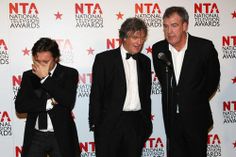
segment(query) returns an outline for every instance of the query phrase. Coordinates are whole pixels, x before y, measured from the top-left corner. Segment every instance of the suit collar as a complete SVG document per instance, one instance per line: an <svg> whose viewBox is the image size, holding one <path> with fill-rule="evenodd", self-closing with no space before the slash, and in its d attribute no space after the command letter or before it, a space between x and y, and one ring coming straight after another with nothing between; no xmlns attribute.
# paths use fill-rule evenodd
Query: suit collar
<svg viewBox="0 0 236 157"><path fill-rule="evenodd" d="M58 64L59 63L56 63L52 70L49 72L52 77L53 75L55 70Z"/></svg>
<svg viewBox="0 0 236 157"><path fill-rule="evenodd" d="M52 78L59 79L61 79L63 77L64 73L63 69L62 71L63 67L62 69L63 66L61 64L57 63L57 65L53 73Z"/></svg>
<svg viewBox="0 0 236 157"><path fill-rule="evenodd" d="M193 35L192 37L189 33L188 35L188 41L187 46L183 60L183 61L180 74L179 78L178 85L177 85L176 81L177 82L175 78L175 74L173 69L173 73L174 79L175 80L174 84L176 84L177 86L181 86L182 83L184 79L184 76L186 72L185 72L187 68L190 68L186 65L188 64L189 58L191 55L193 49L192 46L193 41L192 43ZM172 57L171 56L171 52L168 50L167 56L170 57L170 60L173 65ZM166 40L166 42L168 46L168 42Z"/></svg>
<svg viewBox="0 0 236 157"><path fill-rule="evenodd" d="M137 55L136 64L137 62L137 67L138 83L139 93L142 92L142 85L143 87L142 83L144 78L143 79L143 74L146 69L145 70L146 66L145 67L143 63L142 64L142 60L140 52ZM118 64L120 65L116 66L121 68L119 68L122 74L122 77L121 77L123 81L125 84L125 92L126 90L126 83L125 72L123 63L122 58L122 47L121 45L118 49L119 55L119 60ZM141 94L138 95L141 96ZM123 53L125 56L124 52Z"/></svg>
<svg viewBox="0 0 236 157"><path fill-rule="evenodd" d="M118 70L118 72L120 76L118 76L121 80L123 85L121 86L125 87L123 89L125 92L125 94L127 89L126 82L125 73L122 57L121 51L121 47L117 47L119 48L115 49L115 53L114 54L116 59L114 61ZM144 78L141 77L144 75L142 75L144 72L146 67L142 63L142 61L140 55L142 54L138 54L138 57L136 61L137 63L137 68L138 82L139 92L142 92L142 83ZM140 95L141 97L141 94Z"/></svg>
<svg viewBox="0 0 236 157"><path fill-rule="evenodd" d="M118 71L118 75L121 75L119 76L120 78L122 83L122 87L125 87L123 88L126 92L126 83L125 72L122 58L121 51L121 47L119 47L116 49L115 50L114 56L115 55L114 61L116 65Z"/></svg>

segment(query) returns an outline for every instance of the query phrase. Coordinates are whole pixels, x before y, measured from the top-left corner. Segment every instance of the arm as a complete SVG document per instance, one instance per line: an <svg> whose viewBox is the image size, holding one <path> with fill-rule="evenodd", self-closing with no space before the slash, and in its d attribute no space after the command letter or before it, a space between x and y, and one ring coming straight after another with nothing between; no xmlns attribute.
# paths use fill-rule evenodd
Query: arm
<svg viewBox="0 0 236 157"><path fill-rule="evenodd" d="M102 104L103 93L104 85L105 78L104 80L104 71L103 64L104 64L97 54L93 65L92 76L92 84L90 96L89 111L89 122L90 130L94 131L96 125L99 121L99 120L101 114Z"/></svg>
<svg viewBox="0 0 236 157"><path fill-rule="evenodd" d="M15 102L15 108L18 113L22 113L37 112L45 111L46 109L46 99L42 99L41 97L37 96L34 90L33 89L30 76L29 74L23 73L22 81L20 87L20 88L17 94ZM38 92L40 92L39 90Z"/></svg>
<svg viewBox="0 0 236 157"><path fill-rule="evenodd" d="M147 65L148 65L146 71L147 69L147 103L148 107L147 114L147 118L150 118L151 120L151 91L152 83L152 79L151 75L152 77L151 70L151 62L149 59Z"/></svg>
<svg viewBox="0 0 236 157"><path fill-rule="evenodd" d="M206 84L207 88L206 87L207 91L208 98L209 98L214 94L217 89L219 83L220 77L220 66L218 58L218 55L216 50L212 42L210 44L208 59L208 63L207 70L206 74L207 74Z"/></svg>
<svg viewBox="0 0 236 157"><path fill-rule="evenodd" d="M64 69L67 71L63 71L63 73L62 78L58 79L57 79L53 77L49 77L43 82L42 87L43 89L47 91L56 103L54 103L55 105L55 107L64 107L68 109L68 110L72 110L73 109L75 104L77 87L78 81L78 74L77 70L68 68L69 69Z"/></svg>

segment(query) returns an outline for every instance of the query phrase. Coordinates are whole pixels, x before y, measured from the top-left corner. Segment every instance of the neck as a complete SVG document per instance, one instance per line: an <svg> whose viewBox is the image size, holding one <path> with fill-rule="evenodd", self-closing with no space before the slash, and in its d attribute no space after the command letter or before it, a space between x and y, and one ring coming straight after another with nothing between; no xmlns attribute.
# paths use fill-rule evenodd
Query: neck
<svg viewBox="0 0 236 157"><path fill-rule="evenodd" d="M173 46L177 51L179 51L185 46L187 39L187 33L185 33L182 37L180 42L177 44Z"/></svg>

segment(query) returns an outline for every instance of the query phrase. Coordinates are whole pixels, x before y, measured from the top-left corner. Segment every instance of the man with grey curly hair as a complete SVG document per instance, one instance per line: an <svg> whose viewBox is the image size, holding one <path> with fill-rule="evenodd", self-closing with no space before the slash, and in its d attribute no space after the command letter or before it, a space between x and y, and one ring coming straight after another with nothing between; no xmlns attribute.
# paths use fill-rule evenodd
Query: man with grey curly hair
<svg viewBox="0 0 236 157"><path fill-rule="evenodd" d="M94 132L96 151L96 157L141 157L142 153L142 149L146 141L152 133L151 110L151 101L150 97L151 89L151 63L149 58L141 53L140 54L147 37L147 26L141 19L135 18L128 18L121 26L119 33L120 39L122 43L118 48L97 54L93 66L93 74L89 108L89 121L90 129Z"/></svg>

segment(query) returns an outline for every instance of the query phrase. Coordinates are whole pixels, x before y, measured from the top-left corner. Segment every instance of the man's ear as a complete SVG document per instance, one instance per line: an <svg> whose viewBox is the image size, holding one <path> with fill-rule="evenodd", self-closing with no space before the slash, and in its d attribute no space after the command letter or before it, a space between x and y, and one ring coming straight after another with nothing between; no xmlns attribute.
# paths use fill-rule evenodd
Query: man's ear
<svg viewBox="0 0 236 157"><path fill-rule="evenodd" d="M185 22L183 24L184 31L187 32L188 30L188 24L189 23Z"/></svg>
<svg viewBox="0 0 236 157"><path fill-rule="evenodd" d="M56 59L55 57L55 61L57 64L60 60L58 56Z"/></svg>

